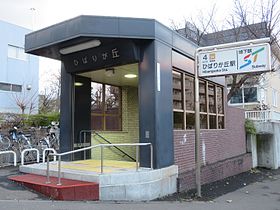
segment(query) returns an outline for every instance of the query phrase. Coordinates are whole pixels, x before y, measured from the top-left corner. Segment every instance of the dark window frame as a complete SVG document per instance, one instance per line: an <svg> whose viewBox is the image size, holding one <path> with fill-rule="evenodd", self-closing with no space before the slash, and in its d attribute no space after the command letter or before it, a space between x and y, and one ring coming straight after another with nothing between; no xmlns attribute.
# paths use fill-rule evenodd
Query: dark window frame
<svg viewBox="0 0 280 210"><path fill-rule="evenodd" d="M199 83L204 83L204 90L206 109L204 109L203 112L201 110L199 115L207 121L199 123L202 125L201 129L224 129L225 127L225 104L224 106L225 101L224 92L224 88L223 86L207 80L200 78L199 79ZM185 78L188 77L192 77L194 80L194 75L193 75L189 73L183 72L179 69L173 67L172 72L172 74L177 73L183 74L182 75L182 86L183 102L183 108L181 109L174 109L174 105L173 108L173 114L177 113L175 114L181 113L182 116L183 114L183 120L181 128L174 126L174 130L185 130L194 129L194 125L189 124L189 122L194 122L194 120L192 119L187 119L188 116L193 118L195 111L193 110L188 110L186 104L186 82ZM209 87L214 87L214 96L210 96L215 98L214 99L215 109L213 112L213 106L211 111L209 105ZM221 105L221 101L218 101L218 87L222 91L221 96L222 94L222 107L218 108L219 105ZM221 126L219 119L223 118L223 122ZM213 120L215 123L215 125L212 124ZM213 116L215 116L215 119L213 119ZM194 88L193 86L193 90L194 92ZM211 122L209 121L212 120Z"/></svg>
<svg viewBox="0 0 280 210"><path fill-rule="evenodd" d="M93 81L91 82L94 83L102 85L102 93L101 108L101 112L93 112L95 111L91 110L91 118L95 116L96 117L102 117L102 128L100 129L95 129L93 130L102 131L122 131L122 88L119 86L112 85L104 83L101 83ZM106 86L112 86L118 88L119 92L119 104L118 113L107 113L106 106ZM107 120L108 117L117 117L119 122L118 127L120 128L116 129L108 129L106 124ZM90 126L93 128L93 125Z"/></svg>
<svg viewBox="0 0 280 210"><path fill-rule="evenodd" d="M22 92L22 85L8 83L0 82L0 91L4 91L15 92Z"/></svg>

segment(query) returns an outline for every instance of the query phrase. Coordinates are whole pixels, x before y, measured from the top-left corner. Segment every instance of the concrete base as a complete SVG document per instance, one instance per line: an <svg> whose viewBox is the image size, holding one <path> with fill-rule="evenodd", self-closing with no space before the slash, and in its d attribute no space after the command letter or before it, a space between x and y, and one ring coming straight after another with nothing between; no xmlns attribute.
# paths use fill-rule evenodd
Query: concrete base
<svg viewBox="0 0 280 210"><path fill-rule="evenodd" d="M176 192L176 186L178 174L178 167L174 165L165 168L153 170L145 168L141 168L137 171L131 169L121 171L123 172L107 173L101 174L96 172L85 170L80 170L63 168L63 166L70 162L62 162L62 172L61 174L62 178L99 183L99 199L105 201L146 201L151 200L171 194ZM36 164L20 166L20 172L42 175L46 175L46 163L39 163L41 164ZM57 163L53 161L50 165L50 176L54 176L57 177Z"/></svg>

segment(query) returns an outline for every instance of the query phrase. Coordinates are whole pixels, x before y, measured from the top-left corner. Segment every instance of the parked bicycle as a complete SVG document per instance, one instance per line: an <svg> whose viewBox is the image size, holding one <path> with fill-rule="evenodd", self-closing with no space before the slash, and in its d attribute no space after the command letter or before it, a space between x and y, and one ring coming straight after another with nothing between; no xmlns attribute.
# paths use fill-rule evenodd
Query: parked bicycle
<svg viewBox="0 0 280 210"><path fill-rule="evenodd" d="M9 130L10 149L21 155L21 153L24 149L28 149L35 148L32 146L31 139L31 134L25 134L21 131L18 131L18 129L15 125L13 128ZM24 158L26 162L36 161L36 152L32 151L27 151L25 154Z"/></svg>
<svg viewBox="0 0 280 210"><path fill-rule="evenodd" d="M41 154L43 150L47 148L52 148L56 150L56 151L59 150L59 123L55 122L51 122L50 126L48 126L47 133L45 137L39 141L38 146L38 148L39 150ZM47 151L46 154L47 155L50 151Z"/></svg>
<svg viewBox="0 0 280 210"><path fill-rule="evenodd" d="M11 146L9 137L5 135L1 134L0 135L0 151L5 151L9 149L10 147Z"/></svg>

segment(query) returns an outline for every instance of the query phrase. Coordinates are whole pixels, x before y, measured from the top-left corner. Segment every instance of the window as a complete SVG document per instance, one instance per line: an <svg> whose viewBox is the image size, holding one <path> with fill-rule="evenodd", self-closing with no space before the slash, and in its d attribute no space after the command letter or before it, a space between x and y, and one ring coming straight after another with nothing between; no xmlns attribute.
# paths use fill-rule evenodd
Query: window
<svg viewBox="0 0 280 210"><path fill-rule="evenodd" d="M237 104L250 103L254 103L258 102L257 92L257 87L241 87L232 97L230 100L230 104Z"/></svg>
<svg viewBox="0 0 280 210"><path fill-rule="evenodd" d="M275 107L279 106L278 105L278 91L276 89L272 89L272 105Z"/></svg>
<svg viewBox="0 0 280 210"><path fill-rule="evenodd" d="M188 74L184 74L174 70L173 73L173 111L174 129L195 129L195 109L194 76ZM223 87L205 80L199 80L199 89L200 111L200 127L203 129L224 129L224 96Z"/></svg>
<svg viewBox="0 0 280 210"><path fill-rule="evenodd" d="M108 131L121 130L121 90L119 87L103 84L92 82L91 85L91 122L93 130L106 130Z"/></svg>
<svg viewBox="0 0 280 210"><path fill-rule="evenodd" d="M0 81L0 90L5 91L18 92L22 92L22 85L19 85L7 83L1 83Z"/></svg>
<svg viewBox="0 0 280 210"><path fill-rule="evenodd" d="M173 105L174 109L182 109L183 107L183 103L182 86L182 74L177 72L173 72Z"/></svg>
<svg viewBox="0 0 280 210"><path fill-rule="evenodd" d="M8 45L8 57L11 58L22 60L27 60L28 56L24 51L24 48L19 47L11 45Z"/></svg>

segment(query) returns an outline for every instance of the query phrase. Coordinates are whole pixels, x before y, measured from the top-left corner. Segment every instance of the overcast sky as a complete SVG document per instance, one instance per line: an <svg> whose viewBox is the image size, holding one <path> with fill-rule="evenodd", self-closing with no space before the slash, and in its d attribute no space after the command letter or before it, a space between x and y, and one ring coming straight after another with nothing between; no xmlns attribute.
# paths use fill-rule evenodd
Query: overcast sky
<svg viewBox="0 0 280 210"><path fill-rule="evenodd" d="M91 15L114 16L129 17L152 18L157 20L167 26L170 26L172 21L179 24L184 22L184 19L189 19L191 16L196 17L201 10L204 14L212 8L215 3L216 5L216 17L219 19L224 19L225 15L231 10L234 0L136 0L138 1L132 0L0 0L0 19L5 21L31 29L37 30L77 16L82 15ZM49 79L48 75L57 72L60 67L59 63L50 61L45 59L40 59L40 85L41 92Z"/></svg>
<svg viewBox="0 0 280 210"><path fill-rule="evenodd" d="M76 0L0 0L0 19L26 27L37 29L51 25L56 23L82 14L87 15L119 16L131 17L154 18L166 25L170 25L170 20L173 20L177 22L196 14L198 10L207 11L215 4L217 9L217 16L223 17L231 9L233 0L155 0Z"/></svg>

